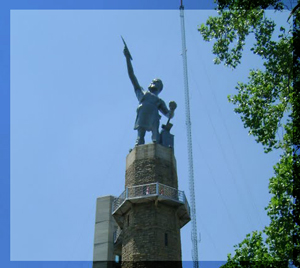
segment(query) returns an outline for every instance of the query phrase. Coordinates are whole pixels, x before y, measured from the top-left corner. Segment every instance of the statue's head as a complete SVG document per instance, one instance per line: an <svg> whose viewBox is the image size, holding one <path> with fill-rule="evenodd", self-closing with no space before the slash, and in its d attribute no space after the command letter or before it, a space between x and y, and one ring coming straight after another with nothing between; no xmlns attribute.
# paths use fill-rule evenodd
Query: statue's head
<svg viewBox="0 0 300 268"><path fill-rule="evenodd" d="M163 84L161 80L156 78L157 79L153 79L148 88L150 92L156 95L157 95L161 92L163 88Z"/></svg>

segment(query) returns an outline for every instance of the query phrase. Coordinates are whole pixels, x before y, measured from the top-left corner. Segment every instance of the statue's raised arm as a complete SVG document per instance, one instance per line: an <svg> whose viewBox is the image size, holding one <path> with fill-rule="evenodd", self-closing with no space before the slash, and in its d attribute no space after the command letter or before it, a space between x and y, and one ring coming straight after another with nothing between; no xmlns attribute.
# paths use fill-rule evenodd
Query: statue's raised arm
<svg viewBox="0 0 300 268"><path fill-rule="evenodd" d="M132 83L135 90L141 90L141 86L140 86L136 77L134 73L131 61L132 59L131 55L127 46L123 38L122 36L122 38L124 45L124 49L123 51L126 58L127 68L129 77Z"/></svg>

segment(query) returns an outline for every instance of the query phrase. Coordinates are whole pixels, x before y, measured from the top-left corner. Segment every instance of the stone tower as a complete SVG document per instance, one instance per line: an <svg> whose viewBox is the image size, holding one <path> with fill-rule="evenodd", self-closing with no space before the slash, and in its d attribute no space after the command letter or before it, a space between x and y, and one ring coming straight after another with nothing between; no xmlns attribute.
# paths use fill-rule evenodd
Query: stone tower
<svg viewBox="0 0 300 268"><path fill-rule="evenodd" d="M158 263L161 263L161 267L182 267L181 258L181 249L180 228L190 221L190 210L184 192L178 190L178 184L176 164L173 148L169 148L155 143L137 146L127 155L126 162L125 191L114 201L112 214L119 226L119 244L121 244L122 267L151 267L150 262L155 261L156 265L152 267L159 267Z"/></svg>

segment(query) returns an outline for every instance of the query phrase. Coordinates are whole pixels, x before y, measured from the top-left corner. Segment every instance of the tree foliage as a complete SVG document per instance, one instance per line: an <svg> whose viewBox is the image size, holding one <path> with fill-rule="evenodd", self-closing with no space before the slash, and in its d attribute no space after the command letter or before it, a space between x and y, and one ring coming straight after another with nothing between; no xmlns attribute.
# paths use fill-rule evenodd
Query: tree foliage
<svg viewBox="0 0 300 268"><path fill-rule="evenodd" d="M255 231L251 234L247 234L246 238L242 242L235 246L236 250L233 258L230 253L228 256L228 262L222 267L226 268L235 267L239 268L265 267L286 267L288 262L277 259L275 259L270 255L269 250L262 236L262 232Z"/></svg>
<svg viewBox="0 0 300 268"><path fill-rule="evenodd" d="M258 8L263 9L272 8L276 10L282 10L284 6L283 2L280 0L254 0L250 1L246 0L219 0L218 3L218 9L222 10L226 8L232 8L230 9L237 7L250 10L251 9Z"/></svg>
<svg viewBox="0 0 300 268"><path fill-rule="evenodd" d="M270 179L269 188L272 197L266 210L270 219L270 224L263 231L266 237L264 241L261 231L250 234L236 247L234 256L228 255L228 261L225 267L269 267L273 264L274 268L280 263L280 267L287 267L291 263L300 268L299 213L299 147L300 143L299 136L299 92L300 60L299 53L300 43L299 38L300 13L299 9L300 0L291 13L292 18L288 27L278 26L280 33L276 37L274 33L276 25L274 21L266 17L264 8L272 8L275 12L279 12L285 7L282 0L256 0L252 1L242 0L218 0L218 16L208 18L207 22L198 29L205 41L214 41L213 52L216 64L223 63L234 70L241 62L244 47L248 36L252 35L255 40L251 49L254 55L260 57L263 63L263 68L250 70L247 83L239 82L236 87L236 95L227 97L235 106L234 111L240 115L245 128L249 128L249 134L254 136L257 142L262 144L266 153L278 148L282 152L280 161L274 167L274 176Z"/></svg>

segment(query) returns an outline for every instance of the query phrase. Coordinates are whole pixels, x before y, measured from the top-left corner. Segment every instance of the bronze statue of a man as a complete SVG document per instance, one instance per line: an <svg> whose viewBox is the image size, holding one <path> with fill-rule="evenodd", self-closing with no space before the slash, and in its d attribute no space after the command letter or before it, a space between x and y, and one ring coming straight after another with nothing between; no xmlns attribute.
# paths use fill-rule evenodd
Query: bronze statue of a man
<svg viewBox="0 0 300 268"><path fill-rule="evenodd" d="M176 103L171 101L169 105L170 109L168 109L164 101L157 97L163 88L163 82L159 79L154 79L150 84L147 91L146 91L140 86L136 77L134 74L133 68L131 62L132 59L129 51L124 41L125 46L124 50L124 54L126 58L128 73L130 79L133 85L139 104L137 110L137 114L134 129L138 130L136 145L145 144L145 139L144 139L146 131L152 131L152 139L153 143L160 143L159 125L159 121L161 117L159 114L159 110L163 114L170 119L174 116L174 111L176 107Z"/></svg>

